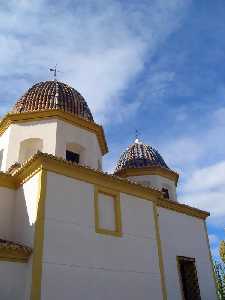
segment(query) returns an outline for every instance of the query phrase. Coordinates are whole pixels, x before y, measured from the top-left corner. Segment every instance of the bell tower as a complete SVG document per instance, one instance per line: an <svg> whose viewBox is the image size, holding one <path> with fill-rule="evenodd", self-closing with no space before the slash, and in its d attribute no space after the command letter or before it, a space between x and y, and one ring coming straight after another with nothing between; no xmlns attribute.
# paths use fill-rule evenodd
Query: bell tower
<svg viewBox="0 0 225 300"><path fill-rule="evenodd" d="M102 126L95 123L91 112L85 100L78 91L66 84L58 81L56 80L36 83L16 102L11 112L4 117L0 123L0 155L1 171L7 171L13 164L21 164L27 160L38 151L44 152L67 160L74 163L88 166L95 169L101 169L102 161L102 157L108 150Z"/></svg>

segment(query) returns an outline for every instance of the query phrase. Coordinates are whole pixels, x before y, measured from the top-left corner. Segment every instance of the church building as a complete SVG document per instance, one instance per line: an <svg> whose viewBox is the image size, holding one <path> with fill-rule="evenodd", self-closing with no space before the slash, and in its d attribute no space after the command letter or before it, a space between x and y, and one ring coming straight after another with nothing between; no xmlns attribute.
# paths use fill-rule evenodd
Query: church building
<svg viewBox="0 0 225 300"><path fill-rule="evenodd" d="M179 175L168 166L157 150L137 139L123 152L115 165L114 174L105 173L102 169L102 159L108 150L103 128L94 121L91 111L82 95L70 86L55 79L33 85L16 103L10 112L3 117L0 124L0 300L169 300L217 300L216 288L206 224L209 213L178 202L176 192Z"/></svg>

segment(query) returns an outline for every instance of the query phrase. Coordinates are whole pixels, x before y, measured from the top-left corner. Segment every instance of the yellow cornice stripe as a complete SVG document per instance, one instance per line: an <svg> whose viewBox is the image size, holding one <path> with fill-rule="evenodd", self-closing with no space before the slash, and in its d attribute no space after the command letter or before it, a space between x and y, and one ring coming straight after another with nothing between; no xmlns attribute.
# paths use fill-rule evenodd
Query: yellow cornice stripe
<svg viewBox="0 0 225 300"><path fill-rule="evenodd" d="M176 186L179 178L179 174L171 170L157 166L149 166L151 167L133 168L128 168L117 172L116 175L117 175L124 178L132 176L154 175L157 175L162 176L171 180L175 182Z"/></svg>
<svg viewBox="0 0 225 300"><path fill-rule="evenodd" d="M162 198L158 198L156 201L156 206L164 208L181 213L194 217L205 219L209 216L210 216L210 213L205 211L199 210L201 209L194 208L190 206L176 202L171 200L167 200Z"/></svg>
<svg viewBox="0 0 225 300"><path fill-rule="evenodd" d="M11 189L16 189L16 179L12 176L11 175L6 173L0 172L0 187L3 187Z"/></svg>
<svg viewBox="0 0 225 300"><path fill-rule="evenodd" d="M30 248L24 246L20 246L17 244L14 245L11 241L10 244L3 247L0 247L0 261L19 262L27 262L32 251Z"/></svg>
<svg viewBox="0 0 225 300"><path fill-rule="evenodd" d="M16 123L23 123L33 121L56 118L69 123L73 125L87 130L93 133L95 133L98 139L102 153L103 155L107 153L108 149L104 133L103 127L93 122L88 121L82 118L61 110L44 110L42 111L26 112L18 114L13 114L9 113L1 120L0 125L0 135L2 135L11 124Z"/></svg>
<svg viewBox="0 0 225 300"><path fill-rule="evenodd" d="M209 213L177 202L165 199L160 191L152 188L146 187L140 184L132 182L126 179L111 175L95 170L82 166L69 163L62 159L54 157L53 155L38 153L20 169L13 174L17 179L17 183L20 184L27 180L33 174L34 174L41 168L45 169L45 170L69 177L84 181L110 189L115 191L124 193L154 202L158 207L162 207L174 211L198 218L205 219L209 216Z"/></svg>

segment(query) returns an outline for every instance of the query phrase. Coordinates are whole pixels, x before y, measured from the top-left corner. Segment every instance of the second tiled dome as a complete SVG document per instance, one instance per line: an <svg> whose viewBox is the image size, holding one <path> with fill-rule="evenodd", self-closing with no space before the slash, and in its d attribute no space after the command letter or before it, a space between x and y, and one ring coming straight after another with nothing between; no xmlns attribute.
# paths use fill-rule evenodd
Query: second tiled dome
<svg viewBox="0 0 225 300"><path fill-rule="evenodd" d="M169 168L162 157L158 152L158 151L150 146L143 143L136 139L134 143L127 148L122 154L117 164L115 171L115 173L117 173L123 170L130 168L138 168L154 166L158 166L164 168L169 169Z"/></svg>
<svg viewBox="0 0 225 300"><path fill-rule="evenodd" d="M55 80L56 81L49 81L41 82L37 83L30 88L17 102L13 108L12 113L19 113L46 110L53 109L51 110L58 109L86 119L86 120L93 121L93 117L89 108L85 100L80 93L73 88L66 84Z"/></svg>

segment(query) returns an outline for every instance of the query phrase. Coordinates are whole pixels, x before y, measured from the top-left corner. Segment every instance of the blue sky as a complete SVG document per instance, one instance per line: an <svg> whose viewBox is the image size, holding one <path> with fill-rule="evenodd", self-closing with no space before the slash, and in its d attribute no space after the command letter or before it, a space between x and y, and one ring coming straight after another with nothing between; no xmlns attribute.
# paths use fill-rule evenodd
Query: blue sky
<svg viewBox="0 0 225 300"><path fill-rule="evenodd" d="M0 3L0 114L4 115L19 96L34 83L52 78L48 69L57 63L60 69L59 80L66 82L81 92L86 99L94 115L96 121L104 126L110 151L104 161L105 170L112 171L121 153L134 139L136 128L140 133L140 137L144 142L157 148L169 166L180 173L180 182L178 192L180 201L211 212L211 216L208 220L212 252L216 256L219 239L224 238L225 218L225 40L225 2L221 0L200 0L196 1L184 0L131 1L103 0L62 1L28 0L8 0Z"/></svg>

